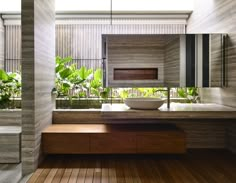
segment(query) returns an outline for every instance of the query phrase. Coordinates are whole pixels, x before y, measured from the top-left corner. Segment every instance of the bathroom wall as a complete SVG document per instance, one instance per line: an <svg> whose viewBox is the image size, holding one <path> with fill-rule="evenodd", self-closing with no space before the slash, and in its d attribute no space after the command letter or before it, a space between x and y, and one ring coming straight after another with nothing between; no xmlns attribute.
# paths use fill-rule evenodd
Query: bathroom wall
<svg viewBox="0 0 236 183"><path fill-rule="evenodd" d="M118 85L116 86L126 85L129 87L137 84L140 86L142 82L144 86L146 85L164 84L164 49L163 45L165 44L165 38L158 36L147 35L143 36L133 35L113 35L108 37L108 49L107 53L108 63L107 62L109 75L108 76L108 85L112 84L113 86ZM113 81L113 72L114 68L158 68L158 81L154 80L148 81L144 80L140 81L128 81L130 80L124 81L125 80L119 81Z"/></svg>
<svg viewBox="0 0 236 183"><path fill-rule="evenodd" d="M227 86L235 88L217 88L201 89L201 96L202 102L211 102L225 105L229 106L236 107L236 23L236 0L211 0L207 1L203 0L195 0L195 5L194 10L192 14L189 19L187 27L187 33L228 33L229 37L228 48L226 51L227 57ZM236 125L231 125L233 126L229 126L228 141L228 148L236 153L236 138L235 134L236 130Z"/></svg>
<svg viewBox="0 0 236 183"><path fill-rule="evenodd" d="M2 18L0 16L0 69L4 68L4 27Z"/></svg>
<svg viewBox="0 0 236 183"><path fill-rule="evenodd" d="M176 38L169 40L165 46L164 51L164 80L165 86L171 86L171 87L175 86L179 86L180 82L180 39L178 35Z"/></svg>
<svg viewBox="0 0 236 183"><path fill-rule="evenodd" d="M210 39L210 74L209 72L210 78L210 86L213 87L218 87L222 85L222 50L222 36L219 34L211 34L209 39Z"/></svg>
<svg viewBox="0 0 236 183"><path fill-rule="evenodd" d="M33 172L37 168L42 156L41 151L41 133L43 129L52 123L52 113L54 102L51 95L51 91L54 86L55 50L55 0L22 0L22 80L23 84L22 91L22 167L23 175Z"/></svg>
<svg viewBox="0 0 236 183"><path fill-rule="evenodd" d="M219 0L215 1L211 0L207 1L201 0L195 0L195 5L194 10L192 14L189 19L187 27L187 33L229 33L229 40L227 54L227 73L228 81L227 83L229 87L236 87L236 71L235 73L236 67L236 23L235 25L236 17L236 1L232 0ZM201 93L203 102L213 102L225 105L230 106L236 107L236 89L230 88L221 89L219 88L212 89L203 89Z"/></svg>

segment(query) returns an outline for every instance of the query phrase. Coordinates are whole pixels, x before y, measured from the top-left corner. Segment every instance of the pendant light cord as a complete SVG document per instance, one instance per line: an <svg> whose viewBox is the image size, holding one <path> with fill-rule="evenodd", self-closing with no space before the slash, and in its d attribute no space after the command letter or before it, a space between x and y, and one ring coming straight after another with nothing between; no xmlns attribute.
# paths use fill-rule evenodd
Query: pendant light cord
<svg viewBox="0 0 236 183"><path fill-rule="evenodd" d="M110 0L110 25L112 25L112 17L113 19L112 8L113 8L112 5L112 0Z"/></svg>

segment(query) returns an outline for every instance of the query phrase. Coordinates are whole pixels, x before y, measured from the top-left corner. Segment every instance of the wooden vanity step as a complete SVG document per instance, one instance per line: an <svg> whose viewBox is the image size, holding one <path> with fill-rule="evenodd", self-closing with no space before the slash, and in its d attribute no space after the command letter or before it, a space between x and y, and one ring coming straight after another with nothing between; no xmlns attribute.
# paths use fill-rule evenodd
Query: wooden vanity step
<svg viewBox="0 0 236 183"><path fill-rule="evenodd" d="M52 125L43 131L42 137L43 143L43 152L51 154L89 154L87 153L96 154L101 154L146 153L186 153L186 140L185 133L174 125L150 124L143 125L143 124L135 124L130 125L126 124L115 125L99 124L62 124L60 125Z"/></svg>

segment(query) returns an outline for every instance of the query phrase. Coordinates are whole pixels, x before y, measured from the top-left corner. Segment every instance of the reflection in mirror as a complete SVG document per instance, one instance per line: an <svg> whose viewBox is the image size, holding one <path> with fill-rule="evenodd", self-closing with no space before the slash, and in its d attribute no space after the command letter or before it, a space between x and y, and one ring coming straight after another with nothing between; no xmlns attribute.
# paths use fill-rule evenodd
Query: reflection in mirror
<svg viewBox="0 0 236 183"><path fill-rule="evenodd" d="M222 34L176 34L142 35L103 35L102 44L104 79L104 86L115 87L220 87L225 86L225 49L226 36ZM154 70L159 72L151 72Z"/></svg>
<svg viewBox="0 0 236 183"><path fill-rule="evenodd" d="M186 78L186 82L182 81L180 86L184 86L184 82L186 87L220 87L225 86L225 48L226 36L221 34L190 34L186 35L181 35L185 37L186 49L182 49L186 51L186 60L182 59L182 61L186 63Z"/></svg>

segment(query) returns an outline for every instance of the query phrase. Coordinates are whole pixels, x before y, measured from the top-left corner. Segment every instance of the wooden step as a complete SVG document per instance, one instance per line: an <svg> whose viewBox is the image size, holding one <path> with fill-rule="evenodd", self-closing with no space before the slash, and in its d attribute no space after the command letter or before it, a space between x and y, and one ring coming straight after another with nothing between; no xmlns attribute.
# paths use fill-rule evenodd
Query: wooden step
<svg viewBox="0 0 236 183"><path fill-rule="evenodd" d="M135 124L130 125L126 124L115 124L111 125L103 124L62 124L60 125L52 125L43 131L42 135L43 145L43 149L44 153L55 154L98 154L103 153L107 154L140 153L186 153L186 137L185 133L174 125L152 124Z"/></svg>

